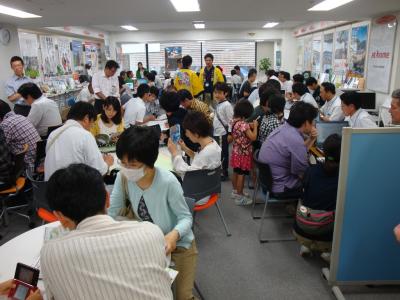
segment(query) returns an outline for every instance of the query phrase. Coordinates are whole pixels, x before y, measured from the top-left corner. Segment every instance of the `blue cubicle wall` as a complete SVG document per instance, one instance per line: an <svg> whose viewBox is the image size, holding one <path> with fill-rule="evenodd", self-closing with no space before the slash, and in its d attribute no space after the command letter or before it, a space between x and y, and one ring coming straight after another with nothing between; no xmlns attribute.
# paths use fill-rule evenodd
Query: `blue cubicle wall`
<svg viewBox="0 0 400 300"><path fill-rule="evenodd" d="M358 129L345 128L343 132L342 153L339 181L335 228L329 279L331 284L369 284L377 283L400 284L400 244L396 242L393 232L393 228L400 223L400 128Z"/></svg>

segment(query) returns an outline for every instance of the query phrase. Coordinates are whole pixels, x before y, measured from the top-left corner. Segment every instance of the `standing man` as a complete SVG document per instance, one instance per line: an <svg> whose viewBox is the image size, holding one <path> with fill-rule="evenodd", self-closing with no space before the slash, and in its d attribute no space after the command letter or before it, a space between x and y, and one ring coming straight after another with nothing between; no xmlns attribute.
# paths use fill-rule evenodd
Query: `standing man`
<svg viewBox="0 0 400 300"><path fill-rule="evenodd" d="M320 119L325 122L338 121L343 121L345 117L342 110L341 106L341 102L340 97L336 96L335 85L329 82L322 82L320 90L320 98L326 103L321 107L320 112Z"/></svg>
<svg viewBox="0 0 400 300"><path fill-rule="evenodd" d="M177 91L184 89L188 90L192 95L192 96L196 97L203 92L203 85L197 75L194 71L190 69L192 64L192 56L187 55L182 58L182 68L177 71L176 76L174 80L174 85Z"/></svg>
<svg viewBox="0 0 400 300"><path fill-rule="evenodd" d="M95 95L95 106L94 104L96 115L101 113L103 108L103 101L109 96L111 96L119 98L120 94L119 93L119 81L117 76L115 76L116 72L120 65L114 60L108 60L105 66L104 71L95 73L92 80L92 85Z"/></svg>
<svg viewBox="0 0 400 300"><path fill-rule="evenodd" d="M6 81L5 92L7 97L10 102L14 103L14 112L24 116L28 116L30 110L30 106L26 103L22 97L18 92L20 86L25 83L32 82L32 80L26 76L25 77L24 70L24 62L21 57L17 56L13 56L10 61L11 68L15 74Z"/></svg>
<svg viewBox="0 0 400 300"><path fill-rule="evenodd" d="M214 58L212 54L211 53L207 53L204 57L204 59L206 66L200 70L200 80L203 84L204 90L204 102L209 105L212 104L213 96L213 89L216 83L220 82L224 82L224 78L222 73L220 69L213 66L213 62Z"/></svg>
<svg viewBox="0 0 400 300"><path fill-rule="evenodd" d="M237 66L234 66L234 70L235 70L237 75L240 76L242 83L244 80L244 76L242 72L241 73L241 69L239 65L235 65Z"/></svg>

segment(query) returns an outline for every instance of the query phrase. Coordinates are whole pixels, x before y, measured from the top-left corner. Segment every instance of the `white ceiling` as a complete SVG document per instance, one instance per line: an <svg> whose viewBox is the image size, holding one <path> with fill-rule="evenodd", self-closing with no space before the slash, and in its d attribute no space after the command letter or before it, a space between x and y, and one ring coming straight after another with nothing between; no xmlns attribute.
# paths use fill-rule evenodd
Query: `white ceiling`
<svg viewBox="0 0 400 300"><path fill-rule="evenodd" d="M177 13L169 0L18 0L0 0L0 4L5 5L43 16L43 18L35 19L20 19L0 14L0 23L9 23L24 27L77 26L89 26L108 31L125 31L118 26L129 24L133 25L142 30L158 30L193 29L191 21L205 21L208 29L260 29L267 21L274 21L281 22L280 27L291 28L308 22L324 20L328 21L361 20L383 13L400 11L400 0L356 0L346 5L329 12L310 12L306 11L317 1L301 0L199 0L201 11L197 12Z"/></svg>

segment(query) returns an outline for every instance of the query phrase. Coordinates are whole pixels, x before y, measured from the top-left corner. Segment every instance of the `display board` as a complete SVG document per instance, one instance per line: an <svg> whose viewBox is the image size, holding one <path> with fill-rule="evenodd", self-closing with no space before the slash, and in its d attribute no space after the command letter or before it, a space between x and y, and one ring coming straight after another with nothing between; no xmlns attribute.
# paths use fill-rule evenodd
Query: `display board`
<svg viewBox="0 0 400 300"><path fill-rule="evenodd" d="M321 71L321 41L322 37L321 34L318 34L313 36L312 49L312 76L317 77L318 75Z"/></svg>
<svg viewBox="0 0 400 300"><path fill-rule="evenodd" d="M396 240L393 233L393 229L400 221L399 171L398 156L398 149L400 149L400 128L356 129L344 128L343 133L338 192L334 233L329 279L330 284L344 285L369 284L400 284L400 245Z"/></svg>
<svg viewBox="0 0 400 300"><path fill-rule="evenodd" d="M42 71L45 77L46 76L55 76L57 73L57 68L56 51L54 38L51 36L40 36L40 44L42 60Z"/></svg>
<svg viewBox="0 0 400 300"><path fill-rule="evenodd" d="M83 46L81 41L77 40L73 40L71 43L72 52L73 58L73 63L74 69L81 67L83 64Z"/></svg>
<svg viewBox="0 0 400 300"><path fill-rule="evenodd" d="M298 73L303 71L304 63L304 40L303 38L299 38L298 40L297 38L297 59L296 72L298 72Z"/></svg>
<svg viewBox="0 0 400 300"><path fill-rule="evenodd" d="M19 33L19 41L21 54L25 64L25 74L33 79L40 77L39 70L40 69L39 62L39 46L36 34L27 33Z"/></svg>
<svg viewBox="0 0 400 300"><path fill-rule="evenodd" d="M334 65L334 70L335 74L342 75L344 75L348 69L348 53L349 33L349 29L344 29L346 30L336 31L335 36L335 44Z"/></svg>
<svg viewBox="0 0 400 300"><path fill-rule="evenodd" d="M169 71L173 71L177 70L177 60L181 58L182 58L182 47L165 47L165 70Z"/></svg>
<svg viewBox="0 0 400 300"><path fill-rule="evenodd" d="M333 49L333 44L334 34L333 32L331 33L324 34L323 38L322 67L322 72L328 73L332 72Z"/></svg>
<svg viewBox="0 0 400 300"><path fill-rule="evenodd" d="M372 22L369 46L368 55L367 84L367 88L376 92L389 93L391 71L393 59L395 38L397 23L396 16L385 16L374 20Z"/></svg>
<svg viewBox="0 0 400 300"><path fill-rule="evenodd" d="M351 31L350 55L349 64L349 71L348 76L355 77L364 77L365 71L365 65L367 53L368 33L369 25L362 25L364 26L353 27Z"/></svg>
<svg viewBox="0 0 400 300"><path fill-rule="evenodd" d="M312 43L313 40L312 36L308 36L304 38L304 62L303 71L311 71L312 69L312 56L313 52Z"/></svg>
<svg viewBox="0 0 400 300"><path fill-rule="evenodd" d="M70 42L70 39L61 37L58 37L56 40L57 45L56 46L58 59L57 70L57 75L68 75L72 73L72 66L71 62L72 58L72 54Z"/></svg>

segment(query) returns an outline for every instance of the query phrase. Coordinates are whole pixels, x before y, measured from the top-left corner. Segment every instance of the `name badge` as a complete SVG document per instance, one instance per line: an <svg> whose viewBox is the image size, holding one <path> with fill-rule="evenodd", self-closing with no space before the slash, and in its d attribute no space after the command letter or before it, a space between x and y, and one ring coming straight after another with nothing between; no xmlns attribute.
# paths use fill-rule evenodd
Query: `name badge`
<svg viewBox="0 0 400 300"><path fill-rule="evenodd" d="M207 81L205 84L205 87L209 87L209 83Z"/></svg>

